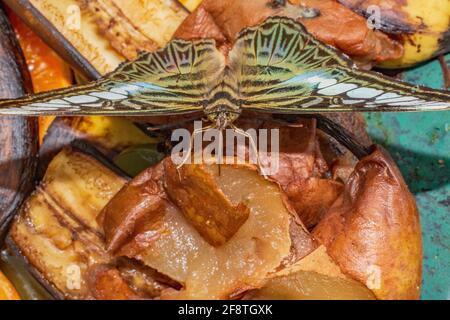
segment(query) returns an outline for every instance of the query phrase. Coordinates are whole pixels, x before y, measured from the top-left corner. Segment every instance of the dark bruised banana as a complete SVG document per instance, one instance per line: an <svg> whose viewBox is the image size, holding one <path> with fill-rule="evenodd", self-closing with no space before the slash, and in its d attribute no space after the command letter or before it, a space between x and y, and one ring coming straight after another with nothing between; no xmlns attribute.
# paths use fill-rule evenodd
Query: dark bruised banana
<svg viewBox="0 0 450 320"><path fill-rule="evenodd" d="M0 178L0 244L3 239L3 233L7 228L8 224L28 194L34 187L35 171L37 163L37 145L38 139L36 121L34 117L0 117L0 169L1 173ZM5 14L0 4L0 99L16 98L23 95L31 89L26 66L19 46Z"/></svg>

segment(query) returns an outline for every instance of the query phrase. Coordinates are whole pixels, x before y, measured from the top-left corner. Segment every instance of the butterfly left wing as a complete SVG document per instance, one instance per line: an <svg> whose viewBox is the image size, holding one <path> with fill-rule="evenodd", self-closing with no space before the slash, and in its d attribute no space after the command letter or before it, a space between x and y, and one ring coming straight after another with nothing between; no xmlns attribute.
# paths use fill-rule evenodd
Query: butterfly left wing
<svg viewBox="0 0 450 320"><path fill-rule="evenodd" d="M450 93L411 85L390 79L378 73L358 70L349 58L339 53L334 49L320 42L307 32L302 25L288 18L273 17L256 27L247 29L242 32L230 54L230 62L227 73L228 81L234 84L242 109L275 113L305 113L351 111L426 111L450 109Z"/></svg>
<svg viewBox="0 0 450 320"><path fill-rule="evenodd" d="M111 115L168 115L189 113L202 110L205 99L211 88L221 76L225 64L223 55L218 51L213 40L189 41L173 40L165 48L152 53L143 53L134 61L124 63L113 72L98 81L87 84L11 100L0 100L0 115L90 115L94 114Z"/></svg>

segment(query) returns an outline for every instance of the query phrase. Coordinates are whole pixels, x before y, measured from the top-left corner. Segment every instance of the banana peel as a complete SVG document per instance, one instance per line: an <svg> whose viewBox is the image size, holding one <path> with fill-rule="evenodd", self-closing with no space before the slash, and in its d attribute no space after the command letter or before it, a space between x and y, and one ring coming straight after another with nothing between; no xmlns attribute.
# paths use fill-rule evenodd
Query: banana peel
<svg viewBox="0 0 450 320"><path fill-rule="evenodd" d="M3 233L7 228L10 221L33 188L35 179L35 172L37 164L37 125L35 119L31 117L0 117L0 169L2 173L0 177L0 245L3 240ZM18 43L4 11L0 5L0 99L18 98L31 91L31 84L25 62Z"/></svg>
<svg viewBox="0 0 450 320"><path fill-rule="evenodd" d="M385 1L373 0L362 1L350 0L339 0L340 3L369 18L373 13L372 8L379 7L381 20L380 28L383 32L394 35L404 46L404 53L401 58L382 62L376 66L381 68L394 69L407 68L426 61L440 55L450 52L450 1L446 0L436 0L432 1L422 0L389 0Z"/></svg>
<svg viewBox="0 0 450 320"><path fill-rule="evenodd" d="M0 268L4 274L13 285L20 299L25 300L52 300L53 298L51 294L42 286L30 272L22 256L16 255L6 244L0 252Z"/></svg>

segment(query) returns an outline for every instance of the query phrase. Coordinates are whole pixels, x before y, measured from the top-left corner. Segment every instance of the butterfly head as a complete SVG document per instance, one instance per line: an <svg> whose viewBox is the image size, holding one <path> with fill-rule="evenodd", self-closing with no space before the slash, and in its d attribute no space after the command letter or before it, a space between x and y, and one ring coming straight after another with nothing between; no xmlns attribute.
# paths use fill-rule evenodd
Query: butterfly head
<svg viewBox="0 0 450 320"><path fill-rule="evenodd" d="M215 108L210 110L205 113L209 121L214 124L215 127L220 130L224 130L238 118L240 114L240 110L230 109L227 105L219 105L215 106Z"/></svg>

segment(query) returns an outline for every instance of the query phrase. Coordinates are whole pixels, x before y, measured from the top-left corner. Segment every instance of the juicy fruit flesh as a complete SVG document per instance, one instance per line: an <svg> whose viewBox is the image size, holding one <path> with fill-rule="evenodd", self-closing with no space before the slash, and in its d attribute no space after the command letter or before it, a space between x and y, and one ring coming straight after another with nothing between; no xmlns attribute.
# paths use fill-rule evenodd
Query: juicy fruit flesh
<svg viewBox="0 0 450 320"><path fill-rule="evenodd" d="M265 180L254 171L242 168L234 168L227 166L222 166L219 178L216 165L204 169L215 176L218 186L233 203L244 202L250 209L250 214L248 219L227 243L218 247L211 246L201 236L186 220L180 211L169 205L159 228L160 236L144 251L136 257L142 260L149 266L183 284L184 288L175 298L206 299L223 299L247 289L260 286L269 273L273 272L290 253L291 242L289 230L291 215L285 207L282 198L282 193L276 185Z"/></svg>
<svg viewBox="0 0 450 320"><path fill-rule="evenodd" d="M308 300L371 300L375 299L374 294L363 284L350 278L344 274L327 253L326 248L322 245L302 259L290 266L277 272L261 289L251 291L243 298L256 300L269 299Z"/></svg>
<svg viewBox="0 0 450 320"><path fill-rule="evenodd" d="M264 300L268 299L275 300L374 300L374 295L364 285L352 280L336 277L332 277L311 271L301 271L290 275L270 280L265 287L255 292L251 295L251 299L258 300Z"/></svg>

